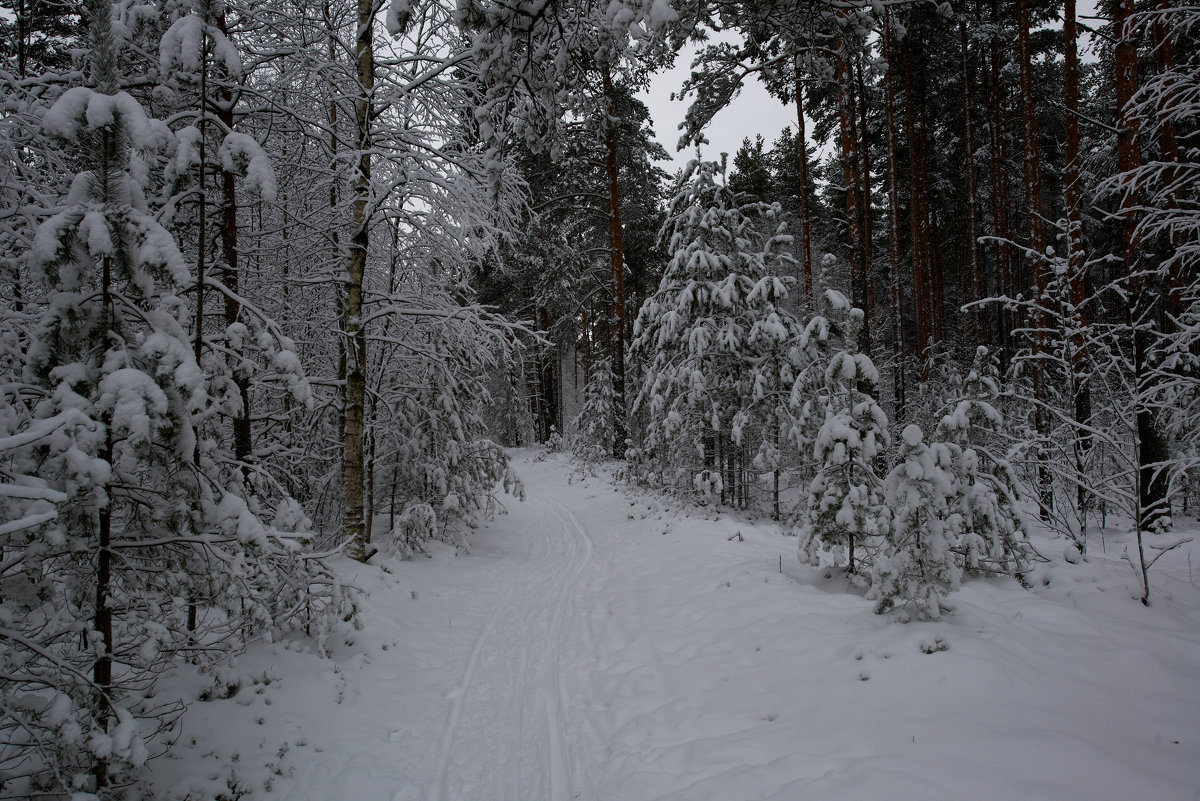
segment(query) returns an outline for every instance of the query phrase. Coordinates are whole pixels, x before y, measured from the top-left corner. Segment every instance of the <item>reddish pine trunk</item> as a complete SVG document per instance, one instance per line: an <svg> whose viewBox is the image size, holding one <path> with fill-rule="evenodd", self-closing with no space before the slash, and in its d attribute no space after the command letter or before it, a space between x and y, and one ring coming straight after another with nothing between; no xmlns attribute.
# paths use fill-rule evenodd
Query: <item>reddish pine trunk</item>
<svg viewBox="0 0 1200 801"><path fill-rule="evenodd" d="M870 319L874 309L873 263L872 241L873 229L871 189L871 167L869 133L865 87L862 72L861 59L856 58L856 78L859 104L861 169L860 179L862 224L861 229L861 278L864 315L861 346L864 353L871 353Z"/></svg>
<svg viewBox="0 0 1200 801"><path fill-rule="evenodd" d="M224 266L222 279L226 287L235 295L240 292L238 264L237 205L234 173L222 167L222 210L221 243ZM249 479L252 454L252 443L249 377L241 371L234 371L233 379L242 403L242 409L232 422L234 457L240 465L244 481ZM224 130L232 132L234 124L234 108L236 100L231 86L233 79L218 59L218 73L222 79L217 95L217 116ZM232 297L226 294L224 305L226 327L238 321L242 306ZM227 23L223 5L214 22L221 33L228 35Z"/></svg>
<svg viewBox="0 0 1200 801"><path fill-rule="evenodd" d="M926 271L923 214L921 198L919 142L916 129L916 104L913 90L911 46L910 36L906 34L903 45L903 56L905 79L905 126L909 149L910 231L912 243L912 266L917 343L916 352L919 356L928 345L931 334L929 321L928 282Z"/></svg>
<svg viewBox="0 0 1200 801"><path fill-rule="evenodd" d="M1041 303L1045 289L1045 272L1042 265L1045 246L1042 219L1042 185L1036 116L1036 104L1033 87L1032 62L1028 0L1018 0L1018 37L1020 52L1020 79L1024 148L1024 180L1026 196L1029 257L1028 279L1036 302ZM1049 518L1053 502L1052 487L1044 456L1039 456L1039 503L1043 519ZM1041 331L1046 325L1045 315L1040 311L1035 311L1030 322L1035 330L1033 345L1035 356L1045 351L1045 338ZM1033 394L1038 401L1046 401L1045 378L1040 359L1035 359L1032 366ZM1035 412L1034 421L1038 434L1044 437L1049 434L1049 422L1045 411L1040 405Z"/></svg>
<svg viewBox="0 0 1200 801"><path fill-rule="evenodd" d="M979 260L977 210L978 203L975 173L974 148L974 131L972 115L972 107L973 101L971 89L973 81L971 73L967 26L964 20L959 26L963 84L964 129L965 135L967 218L967 240L966 244L967 266L970 283L969 301L980 301L983 296L983 283ZM979 323L983 322L982 315L978 313L970 316Z"/></svg>
<svg viewBox="0 0 1200 801"><path fill-rule="evenodd" d="M1015 296L1012 261L1012 230L1007 167L1008 155L1004 130L1003 108L1006 100L1001 79L1000 51L997 32L989 42L989 134L991 154L991 166L993 234L997 238L995 271L998 296ZM1000 345L1002 358L1006 360L1011 351L1012 314L997 303L996 310L997 344ZM999 25L998 3L993 0L991 7L991 22L995 28Z"/></svg>
<svg viewBox="0 0 1200 801"><path fill-rule="evenodd" d="M860 308L866 305L861 293L861 233L858 194L859 181L853 103L851 92L849 65L843 52L837 56L838 82L838 103L840 134L840 149L843 184L845 191L846 237L846 254L854 304Z"/></svg>
<svg viewBox="0 0 1200 801"><path fill-rule="evenodd" d="M929 118L930 109L925 91L927 86L924 59L921 59L922 75L918 97L922 123L919 129L920 139L921 191L923 211L922 222L924 230L922 236L926 249L925 262L927 266L927 278L929 289L927 296L930 309L930 330L935 346L940 346L945 340L944 274L941 250L938 246L939 240L935 207L928 199L928 189L933 185L930 168L930 157L929 132L933 127Z"/></svg>
<svg viewBox="0 0 1200 801"><path fill-rule="evenodd" d="M1045 245L1042 217L1042 184L1036 115L1036 102L1033 89L1032 58L1030 38L1030 22L1027 0L1019 0L1018 36L1020 51L1020 82L1024 146L1024 179L1026 192L1028 241L1029 249L1036 255L1030 258L1029 285L1034 287L1040 297L1045 288L1041 257L1044 253Z"/></svg>
<svg viewBox="0 0 1200 801"><path fill-rule="evenodd" d="M798 127L797 132L797 151L800 186L800 196L801 254L804 296L810 305L814 302L815 296L812 270L810 212L808 193L806 134L803 100L803 90L799 65L799 56L794 60L795 100Z"/></svg>
<svg viewBox="0 0 1200 801"><path fill-rule="evenodd" d="M902 283L899 235L899 198L895 125L895 105L892 64L890 11L884 6L883 52L886 68L884 79L888 170L888 199L889 259L894 371L895 420L903 420L905 412L905 379L903 338Z"/></svg>
<svg viewBox="0 0 1200 801"><path fill-rule="evenodd" d="M1173 56L1172 43L1166 20L1171 11L1169 0L1156 0L1152 28L1154 42L1155 72L1160 75L1173 71ZM1172 259L1168 274L1167 299L1167 309L1176 318L1183 313L1185 305L1184 295L1185 281L1182 259ZM1179 164L1178 132L1174 122L1165 119L1159 126L1160 159L1167 164ZM1164 171L1162 181L1168 186L1173 186L1178 180L1179 170L1172 168ZM1179 205L1174 189L1168 195L1168 207L1174 209ZM1174 235L1169 245L1173 252L1180 243Z"/></svg>
<svg viewBox="0 0 1200 801"><path fill-rule="evenodd" d="M1085 258L1082 225L1082 189L1080 173L1078 112L1079 106L1077 30L1075 0L1064 0L1064 42L1065 48L1064 97L1066 112L1064 121L1065 131L1065 166L1064 173L1068 247L1067 266L1070 303L1074 311L1074 324L1081 328L1087 324ZM1091 422L1091 402L1084 340L1081 332L1072 338L1072 361L1074 396L1074 420L1078 423L1076 448L1077 468L1082 469L1082 458L1091 447L1091 437L1086 428ZM1086 497L1081 487L1078 500L1080 508L1085 507Z"/></svg>

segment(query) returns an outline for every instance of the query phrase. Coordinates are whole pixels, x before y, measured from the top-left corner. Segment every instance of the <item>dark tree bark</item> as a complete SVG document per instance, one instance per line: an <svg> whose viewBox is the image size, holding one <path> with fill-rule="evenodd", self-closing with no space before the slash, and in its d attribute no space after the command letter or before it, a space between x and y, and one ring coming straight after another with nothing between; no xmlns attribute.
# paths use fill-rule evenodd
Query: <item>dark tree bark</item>
<svg viewBox="0 0 1200 801"><path fill-rule="evenodd" d="M909 153L909 214L911 245L912 279L916 325L916 355L920 355L928 345L931 334L929 315L929 288L926 270L922 194L919 164L921 160L919 141L917 133L915 95L913 90L911 34L906 34L903 43L903 56L905 87L905 131Z"/></svg>
<svg viewBox="0 0 1200 801"><path fill-rule="evenodd" d="M1042 183L1036 114L1036 99L1034 95L1028 0L1018 0L1018 38L1020 53L1020 88L1022 103L1024 184L1026 196L1028 244L1028 284L1032 289L1036 303L1041 304L1045 291L1045 272L1043 264L1045 249L1044 230L1042 218ZM1048 400L1045 385L1045 377L1040 357L1045 352L1045 336L1041 332L1046 323L1045 314L1035 310L1030 321L1035 331L1032 344L1035 357L1031 369L1034 397L1039 403L1034 415L1036 429L1041 438L1049 435L1049 423L1044 405ZM1048 519L1052 509L1053 499L1052 487L1045 457L1039 455L1039 505L1043 519Z"/></svg>
<svg viewBox="0 0 1200 801"><path fill-rule="evenodd" d="M1160 287L1155 286L1155 272L1146 263L1146 255L1137 234L1140 194L1135 185L1126 187L1121 197L1120 211L1125 259L1131 294L1130 323L1133 328L1133 350L1134 376L1139 397L1136 401L1136 425L1138 444L1139 486L1138 533L1141 552L1141 532L1152 528L1169 514L1167 475L1161 467L1169 456L1168 444L1155 413L1146 397L1151 380L1154 339L1162 304ZM1117 132L1118 170L1125 175L1132 175L1141 165L1138 138L1138 123L1129 106L1137 89L1138 45L1137 31L1131 20L1134 10L1134 0L1112 0L1113 29L1117 37L1114 58L1116 72ZM1148 601L1149 589L1143 556L1144 602Z"/></svg>
<svg viewBox="0 0 1200 801"><path fill-rule="evenodd" d="M959 23L960 44L962 68L964 120L967 217L966 261L970 287L966 297L973 302L983 299L982 273L980 268L978 240L978 202L975 171L974 125L972 115L973 102L972 87L974 80L971 72L968 33L965 20ZM964 315L964 321L974 319L982 323L982 314Z"/></svg>
<svg viewBox="0 0 1200 801"><path fill-rule="evenodd" d="M1067 226L1067 270L1069 301L1073 310L1074 324L1081 329L1087 325L1085 258L1082 222L1082 189L1080 171L1078 114L1079 110L1079 81L1076 8L1076 0L1064 0L1064 50L1065 158L1064 173ZM1092 446L1092 438L1088 430L1092 415L1088 362L1081 330L1072 338L1073 414L1077 424L1074 448L1077 472L1082 472L1084 460ZM1090 498L1082 485L1077 491L1077 504L1080 510L1086 510ZM1086 536L1081 541L1081 550L1086 549Z"/></svg>
<svg viewBox="0 0 1200 801"><path fill-rule="evenodd" d="M862 223L859 194L861 183L851 71L843 43L837 59L838 79L838 102L840 133L840 149L843 183L845 194L846 232L846 256L849 268L851 291L854 305L864 311L864 332L868 331L869 312L866 307L863 273L866 267L862 262Z"/></svg>
<svg viewBox="0 0 1200 801"><path fill-rule="evenodd" d="M999 34L994 33L989 44L988 74L989 142L991 154L990 164L992 199L993 234L996 238L995 272L997 296L1015 296L1012 257L1012 232L1007 142L1004 132L1004 110L1006 99L1001 78L1001 64ZM1002 364L1006 365L1012 350L1012 314L1001 304L995 304L995 342L999 347ZM997 0L991 0L991 20L994 30L998 31L999 13Z"/></svg>
<svg viewBox="0 0 1200 801"><path fill-rule="evenodd" d="M609 338L609 351L612 362L614 398L616 409L616 437L612 447L614 458L623 457L625 436L625 305L623 231L620 214L615 107L615 96L609 67L604 63L601 68L603 91L607 118L605 124L606 169L608 188L608 222L612 304Z"/></svg>
<svg viewBox="0 0 1200 801"><path fill-rule="evenodd" d="M864 304L864 318L862 334L862 347L864 352L869 354L871 350L870 319L874 309L873 262L873 228L871 182L871 163L866 91L863 77L861 58L855 60L856 81L858 93L861 166L860 180L861 194L861 281L862 285L861 292Z"/></svg>
<svg viewBox="0 0 1200 801"><path fill-rule="evenodd" d="M800 193L801 257L804 296L810 305L815 302L815 290L813 283L811 248L811 224L808 191L808 177L806 139L806 123L804 113L803 88L799 64L799 54L794 60L794 96L797 118L797 152Z"/></svg>
<svg viewBox="0 0 1200 801"><path fill-rule="evenodd" d="M1167 19L1172 10L1170 0L1155 0L1152 28L1155 73L1161 75L1171 72L1174 68L1172 42L1167 26ZM1168 276L1166 309L1173 316L1177 317L1183 313L1186 303L1184 295L1186 282L1186 277L1183 272L1183 260L1172 259ZM1167 118L1159 122L1159 134L1158 141L1161 161L1171 165L1179 163L1178 131L1175 123ZM1162 181L1168 186L1173 186L1178 180L1178 171L1173 168L1164 171ZM1173 209L1179 207L1176 193L1173 188L1169 193L1168 207ZM1166 246L1172 251L1180 244L1174 236Z"/></svg>
<svg viewBox="0 0 1200 801"><path fill-rule="evenodd" d="M238 234L237 227L238 210L235 186L235 176L232 171L223 167L221 171L222 198L221 241L223 267L222 281L232 294L225 294L224 305L225 323L227 327L238 321L241 313L241 304L232 296L240 294ZM250 377L235 369L233 379L241 400L242 410L233 418L232 425L234 457L240 465L244 482L249 480L252 456ZM233 79L219 59L217 69L220 80L216 101L217 117L224 131L233 131L234 111L237 99L233 90ZM223 34L229 35L224 7L221 3L215 21L216 28Z"/></svg>
<svg viewBox="0 0 1200 801"><path fill-rule="evenodd" d="M890 297L891 302L894 374L894 420L903 421L905 414L905 369L903 299L903 280L900 251L899 217L900 213L895 122L895 99L894 95L891 39L892 35L890 10L884 6L884 29L881 37L885 64L884 89L885 118L887 145L888 175L888 222Z"/></svg>
<svg viewBox="0 0 1200 801"><path fill-rule="evenodd" d="M1039 297L1044 290L1044 271L1041 258L1045 250L1044 228L1042 218L1042 181L1036 112L1036 99L1034 95L1028 0L1018 0L1018 37L1020 52L1020 87L1022 102L1022 119L1024 150L1023 166L1026 197L1028 248L1036 255L1029 257L1028 285L1034 288Z"/></svg>

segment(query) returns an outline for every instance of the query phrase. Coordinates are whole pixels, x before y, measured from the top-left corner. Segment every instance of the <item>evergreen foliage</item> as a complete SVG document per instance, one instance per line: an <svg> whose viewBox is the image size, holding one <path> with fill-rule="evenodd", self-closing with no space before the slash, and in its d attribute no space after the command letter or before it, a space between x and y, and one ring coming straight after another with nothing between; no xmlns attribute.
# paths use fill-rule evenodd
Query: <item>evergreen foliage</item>
<svg viewBox="0 0 1200 801"><path fill-rule="evenodd" d="M572 425L571 449L577 457L591 461L602 461L612 452L618 429L616 422L618 411L615 400L611 366L607 358L601 357L594 362L584 393L584 405Z"/></svg>
<svg viewBox="0 0 1200 801"><path fill-rule="evenodd" d="M797 365L789 342L800 334L799 324L777 304L786 296L788 279L783 276L789 259L779 251L788 240L780 231L761 231L758 226L773 221L779 208L758 203L742 204L728 187L717 183L718 167L714 163L692 162L684 172L663 233L672 255L657 292L643 304L634 327L632 358L646 364L633 410L646 413L646 430L642 449L650 467L645 479L685 496L698 485L722 498L727 494L736 502L744 502L747 467L763 442L776 443L779 388Z"/></svg>
<svg viewBox="0 0 1200 801"><path fill-rule="evenodd" d="M924 444L922 431L914 424L903 430L898 464L884 481L884 491L889 513L886 548L870 567L871 588L868 597L876 600L876 612L884 612L898 605L912 604L921 617L939 618L943 599L959 588L962 571L953 550L959 538L962 515L950 512L953 482L950 450L942 443Z"/></svg>
<svg viewBox="0 0 1200 801"><path fill-rule="evenodd" d="M857 340L863 313L835 290L826 290L825 297L833 312L845 318L842 349L834 351L824 366L823 375L804 417L819 424L811 447L816 473L808 488L807 500L799 515L801 561L818 562L823 551L838 564L845 558L849 572L854 573L878 545L878 539L887 532L882 482L875 471L875 462L889 445L888 419L872 395L878 374L869 356L858 351Z"/></svg>

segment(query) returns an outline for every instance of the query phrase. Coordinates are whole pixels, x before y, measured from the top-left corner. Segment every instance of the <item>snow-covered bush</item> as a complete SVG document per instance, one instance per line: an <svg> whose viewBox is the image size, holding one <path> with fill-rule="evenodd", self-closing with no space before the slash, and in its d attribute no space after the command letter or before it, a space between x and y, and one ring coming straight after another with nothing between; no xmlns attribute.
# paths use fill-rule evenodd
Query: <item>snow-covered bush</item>
<svg viewBox="0 0 1200 801"><path fill-rule="evenodd" d="M1022 577L1028 566L1027 534L1019 503L1018 486L1008 462L994 451L1005 419L995 404L1000 394L998 367L985 347L979 347L970 370L960 384L959 395L952 410L941 418L935 434L936 442L949 448L952 481L951 512L960 516L961 534L955 547L966 570Z"/></svg>
<svg viewBox="0 0 1200 801"><path fill-rule="evenodd" d="M955 490L951 452L942 442L925 445L920 427L909 424L901 434L900 462L884 481L885 502L888 508L887 544L870 568L871 587L867 597L876 601L876 612L884 612L896 606L913 604L921 617L940 617L942 599L959 588L962 571L954 552L962 524L962 515L951 507Z"/></svg>

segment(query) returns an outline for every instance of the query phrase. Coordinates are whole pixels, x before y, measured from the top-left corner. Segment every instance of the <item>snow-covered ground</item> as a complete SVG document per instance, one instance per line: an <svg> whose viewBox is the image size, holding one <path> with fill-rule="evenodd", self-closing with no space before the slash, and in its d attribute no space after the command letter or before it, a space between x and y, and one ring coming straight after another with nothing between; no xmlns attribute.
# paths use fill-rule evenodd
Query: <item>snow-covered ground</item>
<svg viewBox="0 0 1200 801"><path fill-rule="evenodd" d="M474 536L469 555L436 546L428 559L344 565L345 578L366 590L362 630L334 644L330 660L286 644L255 645L230 668L164 680L163 691L213 699L191 703L173 754L153 762L147 775L157 799L251 798L326 801L591 801L800 799L1165 801L1200 798L1200 590L1191 578L1186 547L1165 555L1153 571L1154 605L1138 604L1136 580L1113 537L1086 564L1041 566L1032 593L1009 581L972 580L951 599L957 610L940 622L900 624L875 615L861 595L795 561L796 542L764 522L684 511L671 502L617 487L605 476L581 478L564 458L526 450L515 454L528 496Z"/></svg>

